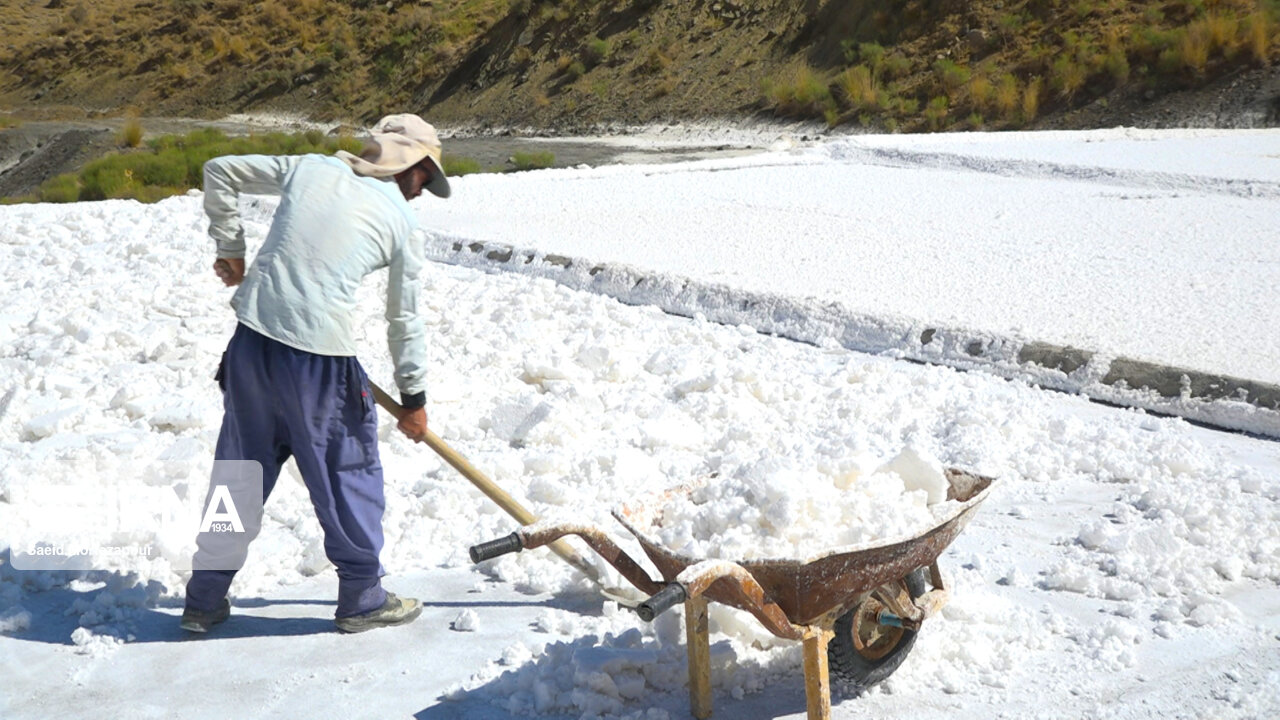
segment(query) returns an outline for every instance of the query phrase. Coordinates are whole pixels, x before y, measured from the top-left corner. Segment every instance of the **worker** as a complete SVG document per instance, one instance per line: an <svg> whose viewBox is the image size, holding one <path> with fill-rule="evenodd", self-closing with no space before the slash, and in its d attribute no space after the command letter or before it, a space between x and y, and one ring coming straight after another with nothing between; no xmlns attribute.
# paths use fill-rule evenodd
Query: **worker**
<svg viewBox="0 0 1280 720"><path fill-rule="evenodd" d="M420 601L385 591L381 582L383 478L377 443L377 419L367 377L357 358L353 329L357 290L364 275L388 268L386 299L387 340L405 413L397 429L418 441L426 434L425 329L418 310L418 274L423 263L423 241L410 203L425 189L441 199L451 195L436 129L415 114L395 114L380 119L360 155L222 156L204 165L204 207L217 251L214 269L226 286L239 286L231 300L238 322L215 377L223 394L224 414L214 461L254 461L261 466L261 502L266 503L285 460L294 457L323 532L325 552L339 576L335 625L345 633L410 623L422 610ZM230 617L229 588L258 527L241 532L200 532L180 627L201 634ZM243 193L280 196L270 228L253 264L245 271L246 244L237 199ZM219 473L217 462L207 504L220 483L235 483L244 473Z"/></svg>

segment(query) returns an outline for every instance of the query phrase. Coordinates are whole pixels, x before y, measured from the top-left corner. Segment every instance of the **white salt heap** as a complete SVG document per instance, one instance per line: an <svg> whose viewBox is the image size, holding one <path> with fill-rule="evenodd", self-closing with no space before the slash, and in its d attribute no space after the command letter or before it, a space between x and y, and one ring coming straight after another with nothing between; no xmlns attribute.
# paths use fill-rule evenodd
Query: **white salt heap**
<svg viewBox="0 0 1280 720"><path fill-rule="evenodd" d="M1179 133L1009 134L861 139L867 147L963 142L965 158L916 152L911 168L861 162L844 143L822 155L770 156L730 163L457 177L450 201L416 200L436 257L476 242L499 241L572 257L583 287L626 296L631 306L527 276L567 274L552 262L507 262L500 273L428 264L420 298L431 341L430 421L434 431L542 519L563 515L610 529L631 554L643 557L608 512L649 492L711 474L759 499L734 511L794 529L836 527L883 539L911 519L878 509L857 523L822 498L900 501L928 525L939 476L914 472L911 453L999 479L1001 484L940 560L951 601L926 624L900 671L860 698L835 691L833 718L894 717L955 720L1008 718L1280 718L1280 443L1217 432L982 375L894 360L921 345L925 325L879 319L888 307L911 317L1154 358L1275 381L1278 334L1262 332L1276 308L1280 130L1261 133ZM98 572L18 571L8 560L12 532L42 516L14 491L78 480L125 496L157 489L182 498L204 495L222 412L212 372L234 326L226 290L210 271L211 251L198 193L148 206L122 201L0 208L0 717L324 717L352 707L362 717L688 718L682 607L647 623L608 602L549 550L524 551L473 567L466 546L514 531L515 522L434 455L382 419L387 587L425 602L422 617L407 627L346 637L332 631L336 579L295 463L286 464L247 566L235 579L232 618L204 639L180 643L177 622L194 533L138 524L120 541L155 549L152 557L114 556ZM710 623L715 717L803 717L801 644L772 637L755 618L713 602ZM356 309L361 363L389 390L383 275L366 284ZM1266 428L1275 414L1227 400L1214 407L1240 427ZM248 244L260 245L274 201L244 199ZM663 315L678 297L689 312L730 319L737 327ZM1050 161L974 171L995 154ZM636 276L592 272L592 260L634 264ZM752 523L720 510L708 521L742 530ZM1108 171L1158 162L1162 177ZM858 342L890 350L880 358L840 349ZM797 554L782 535L783 550L753 547L757 555ZM930 212L904 212L926 190ZM780 491L810 481L828 493ZM813 346L766 336L784 330ZM819 540L820 551L856 539Z"/></svg>
<svg viewBox="0 0 1280 720"><path fill-rule="evenodd" d="M915 536L927 530L960 503L946 500L947 483L942 465L923 450L909 446L885 464L869 463L866 458L855 458L824 466L826 471L804 467L788 457L769 457L747 462L725 461L732 468L727 475L670 495L655 516L652 532L666 547L687 557L747 560L770 558L808 559L841 548Z"/></svg>

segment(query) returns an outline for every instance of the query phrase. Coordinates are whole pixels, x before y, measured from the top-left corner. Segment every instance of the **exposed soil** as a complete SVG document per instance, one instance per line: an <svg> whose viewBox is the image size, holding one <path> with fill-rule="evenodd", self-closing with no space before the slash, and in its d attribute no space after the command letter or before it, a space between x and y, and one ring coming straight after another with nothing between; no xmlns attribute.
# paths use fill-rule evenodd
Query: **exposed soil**
<svg viewBox="0 0 1280 720"><path fill-rule="evenodd" d="M79 168L89 161L110 151L115 145L113 131L102 127L80 126L64 123L33 123L0 131L0 198L22 196L32 192L50 177Z"/></svg>
<svg viewBox="0 0 1280 720"><path fill-rule="evenodd" d="M1280 68L1272 67L1235 72L1203 88L1172 93L1160 96L1137 87L1118 89L1081 108L1046 117L1036 125L1036 129L1079 129L1120 126L1154 128L1187 127L1252 128L1280 126Z"/></svg>

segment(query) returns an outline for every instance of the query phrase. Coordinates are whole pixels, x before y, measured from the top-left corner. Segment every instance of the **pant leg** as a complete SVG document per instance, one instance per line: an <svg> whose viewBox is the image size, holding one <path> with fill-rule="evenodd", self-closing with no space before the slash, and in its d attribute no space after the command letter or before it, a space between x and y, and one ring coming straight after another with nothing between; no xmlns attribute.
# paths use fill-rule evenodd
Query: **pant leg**
<svg viewBox="0 0 1280 720"><path fill-rule="evenodd" d="M382 518L384 507L383 478L377 443L377 417L364 373L355 357L318 356L277 343L271 367L291 448L306 485L323 532L326 555L336 567L339 579L338 618L356 615L381 606L386 598L379 579L384 573L379 557L383 545Z"/></svg>
<svg viewBox="0 0 1280 720"><path fill-rule="evenodd" d="M224 397L224 416L215 452L215 460L252 460L258 462L262 470L262 503L266 501L290 452L287 442L287 429L280 419L267 373L267 355L262 336L240 324L229 343L218 372L218 381ZM207 611L214 609L226 595L236 572L228 567L239 567L248 543L257 533L255 529L244 539L238 562L227 562L227 548L205 533L198 535L193 574L187 586L186 607Z"/></svg>

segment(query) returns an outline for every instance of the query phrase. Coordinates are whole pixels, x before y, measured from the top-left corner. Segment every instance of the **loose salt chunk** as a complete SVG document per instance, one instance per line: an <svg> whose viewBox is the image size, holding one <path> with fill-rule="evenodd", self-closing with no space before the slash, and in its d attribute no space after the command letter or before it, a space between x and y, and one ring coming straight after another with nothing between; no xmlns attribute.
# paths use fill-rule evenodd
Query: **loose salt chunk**
<svg viewBox="0 0 1280 720"><path fill-rule="evenodd" d="M459 614L451 624L451 629L460 632L472 632L478 629L478 615L472 610L466 609Z"/></svg>
<svg viewBox="0 0 1280 720"><path fill-rule="evenodd" d="M43 414L27 421L23 426L26 436L34 439L38 439L50 436L69 426L74 424L81 408L77 406L71 407Z"/></svg>
<svg viewBox="0 0 1280 720"><path fill-rule="evenodd" d="M881 468L880 472L895 472L902 480L907 491L924 490L928 495L927 504L932 505L946 501L949 484L940 462L926 451L909 445L887 464Z"/></svg>

